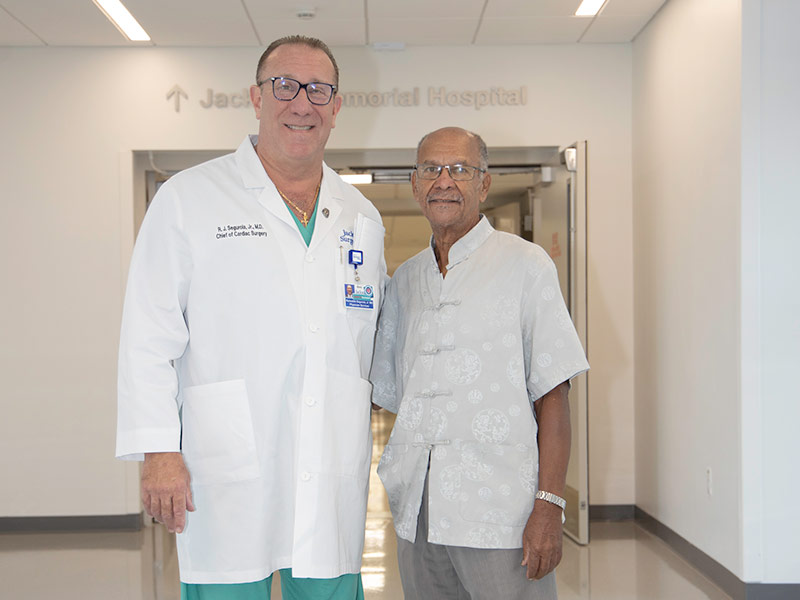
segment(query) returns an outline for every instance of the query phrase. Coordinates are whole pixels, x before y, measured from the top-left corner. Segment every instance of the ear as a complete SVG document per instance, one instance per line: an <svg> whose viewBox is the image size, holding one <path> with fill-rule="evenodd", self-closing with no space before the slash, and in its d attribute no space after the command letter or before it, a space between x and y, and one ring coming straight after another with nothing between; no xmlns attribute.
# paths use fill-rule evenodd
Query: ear
<svg viewBox="0 0 800 600"><path fill-rule="evenodd" d="M256 118L260 119L261 108L262 100L261 90L259 86L255 85L251 85L249 90L251 103L253 104L255 111Z"/></svg>
<svg viewBox="0 0 800 600"><path fill-rule="evenodd" d="M482 180L480 194L481 192L480 201L482 203L487 199L490 186L491 182L491 176L489 173L485 173Z"/></svg>
<svg viewBox="0 0 800 600"><path fill-rule="evenodd" d="M343 100L341 95L337 94L332 102L333 102L333 116L331 128L335 128L336 121L336 117L340 110L342 105Z"/></svg>

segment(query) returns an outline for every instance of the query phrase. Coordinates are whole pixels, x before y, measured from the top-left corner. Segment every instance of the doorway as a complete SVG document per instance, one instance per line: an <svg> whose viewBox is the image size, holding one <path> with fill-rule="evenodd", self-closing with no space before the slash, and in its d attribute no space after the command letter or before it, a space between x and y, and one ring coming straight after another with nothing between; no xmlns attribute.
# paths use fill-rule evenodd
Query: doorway
<svg viewBox="0 0 800 600"><path fill-rule="evenodd" d="M533 224L533 241L544 248L556 264L561 291L584 349L588 353L587 324L586 238L586 156L587 144L583 140L560 150L557 164L542 166L538 183L530 192L530 201ZM589 540L588 449L588 374L584 373L573 379L569 397L572 436L570 456L566 481L565 498L567 502L565 532L578 544L587 544Z"/></svg>
<svg viewBox="0 0 800 600"><path fill-rule="evenodd" d="M586 194L587 142L578 142L565 147L501 147L489 149L492 186L483 210L496 229L515 234L542 246L556 263L561 289L584 349L588 350L586 300ZM371 174L371 183L356 186L381 212L386 230L385 255L390 276L400 264L420 251L429 243L431 232L426 219L422 216L411 191L410 176L416 149L327 150L325 156L326 164L341 174ZM576 543L585 544L589 542L588 437L588 375L582 374L573 380L570 395L572 441L565 496L567 501L565 531ZM147 206L161 183L176 172L227 153L231 150L204 151L134 151L134 228L137 233Z"/></svg>
<svg viewBox="0 0 800 600"><path fill-rule="evenodd" d="M586 232L587 142L581 141L565 147L489 148L492 181L489 197L481 209L496 229L518 235L543 247L556 263L562 293L584 349L588 352L587 337ZM429 243L431 231L413 197L410 184L411 165L415 163L415 151L411 149L332 151L326 152L326 163L341 173L369 174L373 183L358 185L360 191L374 203L381 213L386 229L385 254L390 276L400 264L420 251ZM565 532L578 544L589 544L588 433L588 375L584 373L573 379L570 393L571 447L565 494L567 502Z"/></svg>

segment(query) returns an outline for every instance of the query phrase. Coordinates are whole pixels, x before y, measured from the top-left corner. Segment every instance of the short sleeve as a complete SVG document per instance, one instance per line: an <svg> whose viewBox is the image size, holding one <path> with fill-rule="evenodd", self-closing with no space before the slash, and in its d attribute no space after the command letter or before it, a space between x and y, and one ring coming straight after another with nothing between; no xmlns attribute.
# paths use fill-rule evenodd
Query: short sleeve
<svg viewBox="0 0 800 600"><path fill-rule="evenodd" d="M398 388L400 384L397 379L398 373L397 335L399 328L399 300L396 279L392 279L388 283L384 300L378 322L378 329L376 337L370 379L373 386L373 403L395 413L399 410Z"/></svg>
<svg viewBox="0 0 800 600"><path fill-rule="evenodd" d="M553 262L542 248L535 246L527 263L524 277L525 285L522 304L523 344L528 395L531 401L535 401L560 384L587 370L589 366L581 343L560 290L557 272Z"/></svg>

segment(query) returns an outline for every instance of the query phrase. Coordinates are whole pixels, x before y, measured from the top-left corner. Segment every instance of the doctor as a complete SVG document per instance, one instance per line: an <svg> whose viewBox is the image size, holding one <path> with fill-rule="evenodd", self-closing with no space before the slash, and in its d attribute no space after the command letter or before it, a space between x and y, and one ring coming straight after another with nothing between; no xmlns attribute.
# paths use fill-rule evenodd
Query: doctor
<svg viewBox="0 0 800 600"><path fill-rule="evenodd" d="M274 41L262 55L250 94L259 123L259 135L246 138L236 152L174 175L158 192L141 227L131 264L121 332L117 457L144 461L140 491L146 511L177 535L183 599L268 599L272 574L280 569L284 598L351 600L363 597L360 574L371 450L369 369L377 314L386 277L381 219L374 206L323 163L323 151L341 105L336 62L326 44L310 37L292 36Z"/></svg>

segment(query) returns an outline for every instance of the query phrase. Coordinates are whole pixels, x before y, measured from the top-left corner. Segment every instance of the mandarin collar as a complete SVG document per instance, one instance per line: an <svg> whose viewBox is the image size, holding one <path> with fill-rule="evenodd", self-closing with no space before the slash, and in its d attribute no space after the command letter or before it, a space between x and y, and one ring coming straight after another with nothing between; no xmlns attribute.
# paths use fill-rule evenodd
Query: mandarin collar
<svg viewBox="0 0 800 600"><path fill-rule="evenodd" d="M446 268L449 271L455 266L465 260L485 242L495 230L489 222L485 215L481 214L477 224L451 246L448 256L449 263ZM434 265L439 271L434 250L435 243L432 235L429 247Z"/></svg>

